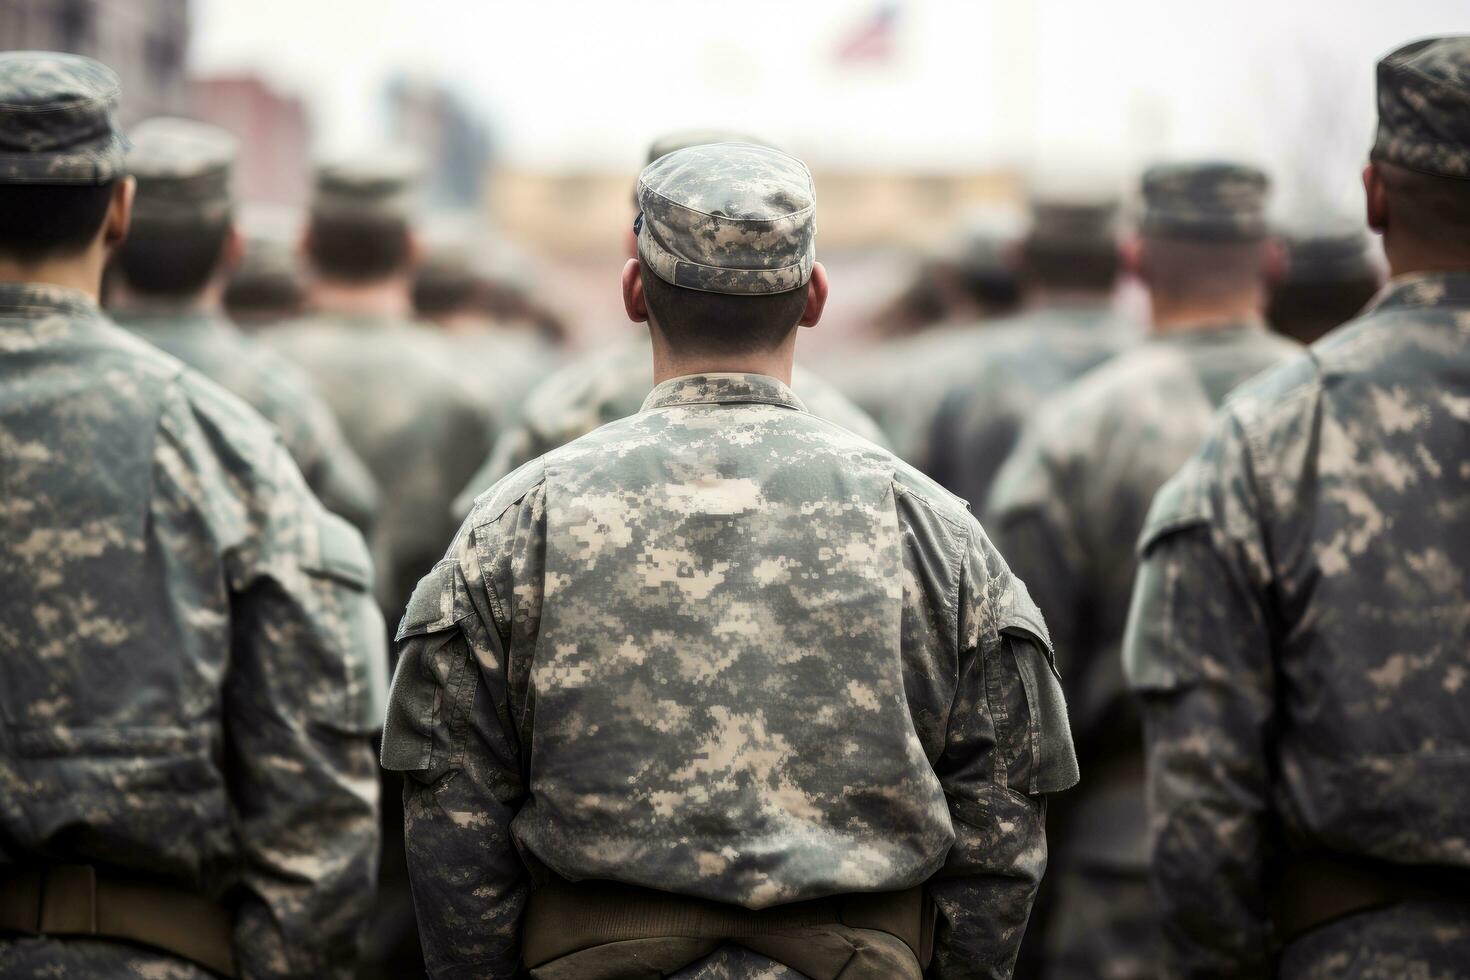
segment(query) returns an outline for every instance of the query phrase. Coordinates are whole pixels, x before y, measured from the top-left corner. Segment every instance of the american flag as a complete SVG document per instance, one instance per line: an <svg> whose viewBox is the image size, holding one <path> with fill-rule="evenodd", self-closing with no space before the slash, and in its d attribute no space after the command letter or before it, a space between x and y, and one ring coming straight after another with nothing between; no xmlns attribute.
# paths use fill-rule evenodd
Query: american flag
<svg viewBox="0 0 1470 980"><path fill-rule="evenodd" d="M895 50L896 24L898 20L900 4L896 0L881 0L870 15L863 19L854 29L842 39L836 50L836 59L839 64L876 63L890 60Z"/></svg>

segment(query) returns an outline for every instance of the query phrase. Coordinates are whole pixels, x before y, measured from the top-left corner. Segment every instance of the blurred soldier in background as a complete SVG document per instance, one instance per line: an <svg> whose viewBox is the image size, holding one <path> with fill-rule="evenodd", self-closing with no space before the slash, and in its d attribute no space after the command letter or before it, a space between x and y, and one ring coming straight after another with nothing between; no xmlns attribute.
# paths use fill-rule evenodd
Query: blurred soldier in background
<svg viewBox="0 0 1470 980"><path fill-rule="evenodd" d="M107 254L126 234L135 183L123 175L125 142L113 127L118 78L95 61L57 53L8 52L0 61L0 443L4 457L0 534L0 975L8 977L349 977L372 896L377 839L372 735L382 711L383 625L368 591L371 567L360 534L315 501L272 428L242 401L107 321L94 302Z"/></svg>
<svg viewBox="0 0 1470 980"><path fill-rule="evenodd" d="M245 329L254 331L293 318L302 312L305 294L305 286L291 247L287 242L261 236L248 236L244 242L243 256L229 273L223 296L224 309L231 319Z"/></svg>
<svg viewBox="0 0 1470 980"><path fill-rule="evenodd" d="M1042 198L1032 201L1032 225L1021 246L1020 270L1027 309L954 362L964 372L944 391L936 412L927 420L926 441L916 455L931 476L978 508L983 505L995 475L1013 447L1023 422L1044 398L1135 341L1139 330L1113 312L1113 300L1121 269L1115 200L1081 201Z"/></svg>
<svg viewBox="0 0 1470 980"><path fill-rule="evenodd" d="M349 441L380 484L382 509L373 547L378 561L378 597L387 615L397 616L422 571L434 563L455 527L448 513L454 494L488 453L489 435L481 399L457 371L438 333L413 322L410 289L419 249L410 225L415 168L399 158L323 166L318 175L303 250L311 266L310 315L264 332L261 337L308 371L333 408ZM473 382L490 384L479 372Z"/></svg>
<svg viewBox="0 0 1470 980"><path fill-rule="evenodd" d="M631 320L649 322L656 385L641 409L520 468L479 499L444 560L420 583L404 619L383 764L409 773L405 803L410 863L430 968L440 975L510 978L522 964L538 977L828 978L886 980L931 977L1008 976L1045 858L1044 797L1076 782L1075 760L1044 626L1029 599L962 503L873 443L809 413L789 386L798 325L815 326L827 298L826 272L814 262L815 213L810 173L799 160L763 146L725 142L680 149L655 161L640 176L638 258L624 268L623 299Z"/></svg>
<svg viewBox="0 0 1470 980"><path fill-rule="evenodd" d="M369 473L346 442L332 412L299 369L276 352L244 336L221 314L220 299L224 277L239 255L242 242L233 225L229 180L236 149L232 136L215 127L183 119L156 118L135 128L127 166L138 185L129 235L116 253L109 306L119 323L244 399L274 424L310 486L325 506L369 534L377 502L377 490Z"/></svg>
<svg viewBox="0 0 1470 980"><path fill-rule="evenodd" d="M1364 315L1232 397L1203 450L1160 492L1149 514L1125 651L1129 682L1143 697L1147 736L1152 878L1163 914L1167 976L1318 978L1463 977L1470 966L1470 704L1466 698L1470 643L1470 319L1470 37L1415 41L1378 65L1379 134L1365 175L1369 225L1382 233L1393 281Z"/></svg>
<svg viewBox="0 0 1470 980"><path fill-rule="evenodd" d="M453 505L455 515L467 514L476 496L523 464L606 423L636 413L653 384L648 336L629 335L614 341L556 371L526 396L519 419L500 434L493 452L465 486ZM827 382L798 367L793 377L793 387L813 414L834 422L871 441L883 445L883 437L875 422ZM733 135L713 131L692 131L666 135L649 146L648 163L676 150L706 143L730 141ZM635 253L636 243L629 241L630 255Z"/></svg>
<svg viewBox="0 0 1470 980"><path fill-rule="evenodd" d="M1309 229L1284 237L1285 255L1282 271L1272 282L1266 318L1273 329L1304 344L1311 344L1334 328L1358 315L1383 284L1383 272L1374 240L1365 227L1355 225L1351 227Z"/></svg>
<svg viewBox="0 0 1470 980"><path fill-rule="evenodd" d="M1155 976L1157 969L1156 925L1148 892L1141 731L1137 710L1124 689L1119 656L1135 563L1133 549L1152 495L1201 442L1216 408L1234 385L1300 351L1299 346L1266 330L1261 315L1265 300L1269 249L1265 219L1266 176L1253 169L1228 163L1155 167L1142 178L1144 209L1136 271L1150 292L1154 319L1147 341L1096 369L1042 406L1002 470L985 513L986 527L1035 595L1052 629L1082 754L1084 784L1053 813L1055 907L1046 925L1046 977L1119 979Z"/></svg>

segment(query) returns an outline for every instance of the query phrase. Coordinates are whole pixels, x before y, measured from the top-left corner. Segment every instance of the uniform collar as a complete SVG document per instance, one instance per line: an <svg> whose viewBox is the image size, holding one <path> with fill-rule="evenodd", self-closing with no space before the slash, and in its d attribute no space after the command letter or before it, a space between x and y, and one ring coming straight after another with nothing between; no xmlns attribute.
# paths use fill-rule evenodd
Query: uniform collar
<svg viewBox="0 0 1470 980"><path fill-rule="evenodd" d="M642 406L643 411L681 405L704 404L753 403L777 405L805 412L806 407L790 388L777 379L766 375L739 373L718 373L689 375L666 380L658 385L649 393Z"/></svg>
<svg viewBox="0 0 1470 980"><path fill-rule="evenodd" d="M1470 272L1424 272L1404 275L1391 280L1378 294L1363 313L1367 314L1400 310L1445 307L1470 307Z"/></svg>
<svg viewBox="0 0 1470 980"><path fill-rule="evenodd" d="M95 301L88 295L78 290L44 283L0 282L0 317L21 313L28 314L58 314L73 318L101 318L101 312Z"/></svg>
<svg viewBox="0 0 1470 980"><path fill-rule="evenodd" d="M139 334L174 332L182 332L202 334L219 332L226 329L227 323L222 315L214 312L152 310L142 309L118 311L113 313L113 321Z"/></svg>
<svg viewBox="0 0 1470 980"><path fill-rule="evenodd" d="M1246 334L1263 333L1269 331L1264 318L1258 315L1254 315L1226 321L1221 321L1193 329L1171 330L1165 333L1152 335L1151 339L1162 342L1190 345L1201 345L1230 340Z"/></svg>

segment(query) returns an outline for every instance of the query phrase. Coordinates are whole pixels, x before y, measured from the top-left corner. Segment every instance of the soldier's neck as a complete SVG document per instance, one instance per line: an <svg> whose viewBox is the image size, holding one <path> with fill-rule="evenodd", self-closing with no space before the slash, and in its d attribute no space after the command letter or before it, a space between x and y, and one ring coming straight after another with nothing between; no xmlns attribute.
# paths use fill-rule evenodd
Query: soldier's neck
<svg viewBox="0 0 1470 980"><path fill-rule="evenodd" d="M413 313L408 281L401 276L367 283L353 283L330 280L318 280L312 283L308 295L308 305L318 311L341 315L410 318Z"/></svg>
<svg viewBox="0 0 1470 980"><path fill-rule="evenodd" d="M1183 297L1171 297L1156 293L1152 295L1151 332L1156 335L1172 334L1224 328L1249 320L1259 318L1262 314L1264 296L1258 289L1237 296L1218 298L1207 301Z"/></svg>
<svg viewBox="0 0 1470 980"><path fill-rule="evenodd" d="M1447 249L1420 242L1402 234L1389 234L1384 237L1385 255L1388 261L1391 276L1395 278L1411 274L1445 272L1470 272L1470 250Z"/></svg>
<svg viewBox="0 0 1470 980"><path fill-rule="evenodd" d="M653 346L654 378L655 385L673 378L701 374L739 373L764 375L776 378L787 385L791 383L795 348L793 331L792 338L778 348L770 351L736 354L709 354L674 350L655 333Z"/></svg>
<svg viewBox="0 0 1470 980"><path fill-rule="evenodd" d="M105 253L98 247L78 255L60 259L50 259L37 262L23 262L8 258L0 258L0 282L30 283L57 286L82 292L94 301L98 301Z"/></svg>

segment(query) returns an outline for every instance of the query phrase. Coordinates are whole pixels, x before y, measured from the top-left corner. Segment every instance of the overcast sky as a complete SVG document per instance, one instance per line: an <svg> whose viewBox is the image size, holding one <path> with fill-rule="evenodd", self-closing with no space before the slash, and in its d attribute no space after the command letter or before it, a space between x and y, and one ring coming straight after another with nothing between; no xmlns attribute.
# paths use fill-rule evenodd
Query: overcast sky
<svg viewBox="0 0 1470 980"><path fill-rule="evenodd" d="M368 144L378 135L377 101L384 79L399 71L449 82L492 121L502 159L513 165L559 169L635 167L650 136L673 127L713 125L748 130L787 145L817 166L953 169L1018 165L1060 175L1082 163L1126 175L1149 159L1223 153L1267 163L1290 190L1351 199L1354 174L1371 136L1373 63L1397 43L1429 33L1470 32L1470 2L1461 0L1232 0L1228 3L1161 0L891 0L893 55L877 62L842 62L836 50L877 16L880 0L533 0L197 0L192 58L198 72L250 69L307 98L317 125L320 150L331 152Z"/></svg>

